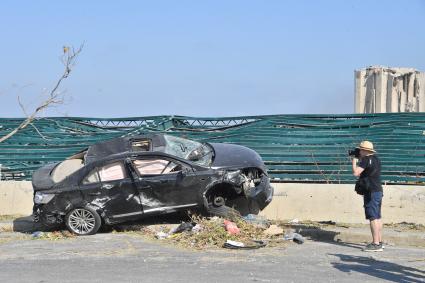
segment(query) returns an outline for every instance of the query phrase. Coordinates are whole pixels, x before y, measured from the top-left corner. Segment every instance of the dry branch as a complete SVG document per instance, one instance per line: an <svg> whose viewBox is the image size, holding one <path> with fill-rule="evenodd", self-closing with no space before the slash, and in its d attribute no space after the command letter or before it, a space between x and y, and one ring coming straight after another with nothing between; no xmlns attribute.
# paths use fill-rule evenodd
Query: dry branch
<svg viewBox="0 0 425 283"><path fill-rule="evenodd" d="M48 98L38 105L32 113L28 115L18 95L18 102L23 111L26 116L26 118L20 125L4 136L0 138L0 143L8 139L21 130L25 128L29 125L33 125L32 122L37 116L41 111L53 105L63 103L63 98L58 90L63 80L67 78L75 65L77 59L82 50L84 45L83 44L76 50L72 47L64 47L63 50L64 53L62 57L62 61L64 65L64 71L54 86L50 91L48 95Z"/></svg>

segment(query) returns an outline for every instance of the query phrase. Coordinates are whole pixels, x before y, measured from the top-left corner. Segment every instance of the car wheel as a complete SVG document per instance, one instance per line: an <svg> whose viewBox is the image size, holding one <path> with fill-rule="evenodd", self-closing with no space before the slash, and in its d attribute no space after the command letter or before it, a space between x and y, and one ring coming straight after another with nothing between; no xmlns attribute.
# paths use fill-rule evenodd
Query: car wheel
<svg viewBox="0 0 425 283"><path fill-rule="evenodd" d="M93 209L89 207L84 208L76 208L70 211L66 216L65 223L69 231L75 234L80 235L92 235L96 233L99 229L102 223L101 218L97 212Z"/></svg>
<svg viewBox="0 0 425 283"><path fill-rule="evenodd" d="M210 214L221 217L226 218L233 220L237 219L241 217L240 213L236 210L232 208L225 205L218 206L218 207L212 204L209 204L207 208L207 212Z"/></svg>
<svg viewBox="0 0 425 283"><path fill-rule="evenodd" d="M224 197L220 196L217 196L213 198L213 202L212 203L214 207L220 207L224 205L225 205L225 201Z"/></svg>
<svg viewBox="0 0 425 283"><path fill-rule="evenodd" d="M229 202L229 206L233 207L235 209L240 212L241 215L245 216L249 214L251 214L258 215L260 211L258 204L254 201L242 196L232 200Z"/></svg>

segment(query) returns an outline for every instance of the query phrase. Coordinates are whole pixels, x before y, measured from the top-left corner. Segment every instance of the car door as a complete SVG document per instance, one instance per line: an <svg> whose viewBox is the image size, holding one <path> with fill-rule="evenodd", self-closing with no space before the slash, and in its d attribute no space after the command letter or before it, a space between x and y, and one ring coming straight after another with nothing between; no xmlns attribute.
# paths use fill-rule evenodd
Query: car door
<svg viewBox="0 0 425 283"><path fill-rule="evenodd" d="M82 191L87 202L102 209L106 219L112 223L125 221L137 218L142 214L142 209L138 190L135 187L133 181L128 175L123 162L121 161L113 161L108 164L96 168L90 172L82 182Z"/></svg>
<svg viewBox="0 0 425 283"><path fill-rule="evenodd" d="M148 157L145 156L132 160L132 166L139 176L137 180L138 184L138 188L144 213L169 212L190 207L194 207L201 203L202 198L199 194L196 178L193 170L189 165L170 158L152 156Z"/></svg>

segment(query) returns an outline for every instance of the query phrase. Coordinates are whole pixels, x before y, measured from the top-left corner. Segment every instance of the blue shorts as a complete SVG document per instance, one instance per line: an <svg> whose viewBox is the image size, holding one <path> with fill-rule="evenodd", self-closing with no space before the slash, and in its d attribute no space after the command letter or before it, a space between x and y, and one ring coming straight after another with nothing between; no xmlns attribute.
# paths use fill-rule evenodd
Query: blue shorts
<svg viewBox="0 0 425 283"><path fill-rule="evenodd" d="M370 220L381 219L381 207L382 203L383 193L382 191L375 191L367 193L364 196L364 203L365 215L366 219Z"/></svg>

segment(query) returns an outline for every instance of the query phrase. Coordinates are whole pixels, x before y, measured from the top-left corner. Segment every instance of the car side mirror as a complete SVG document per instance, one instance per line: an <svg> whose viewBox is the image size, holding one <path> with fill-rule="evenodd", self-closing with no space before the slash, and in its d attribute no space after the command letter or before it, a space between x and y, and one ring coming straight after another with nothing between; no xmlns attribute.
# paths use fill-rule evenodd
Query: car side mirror
<svg viewBox="0 0 425 283"><path fill-rule="evenodd" d="M181 169L178 173L178 178L182 179L183 178L188 174L192 172L192 169L187 167L183 167L182 170Z"/></svg>

